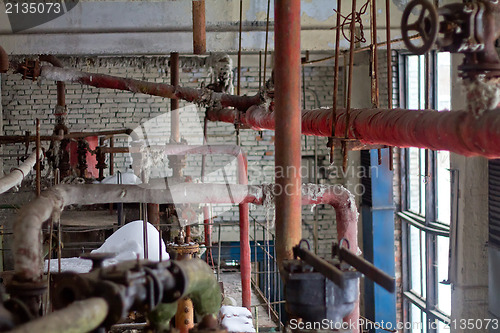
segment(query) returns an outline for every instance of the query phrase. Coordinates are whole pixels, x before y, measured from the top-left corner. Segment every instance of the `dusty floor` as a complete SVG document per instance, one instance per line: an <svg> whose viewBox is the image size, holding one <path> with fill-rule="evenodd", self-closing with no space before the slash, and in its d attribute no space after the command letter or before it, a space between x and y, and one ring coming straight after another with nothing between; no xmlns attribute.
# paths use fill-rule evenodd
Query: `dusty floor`
<svg viewBox="0 0 500 333"><path fill-rule="evenodd" d="M264 328L267 332L271 328L277 328L276 324L271 318L268 313L267 307L262 305L261 306L253 307L256 305L264 304L264 301L258 296L254 290L252 290L252 296L251 300L252 308L252 314L254 318L254 327ZM229 296L235 299L238 307L242 305L242 300L241 295L242 291L241 286L241 276L239 272L225 272L221 274L221 280L224 284L224 288L225 296ZM255 310L257 307L257 311Z"/></svg>

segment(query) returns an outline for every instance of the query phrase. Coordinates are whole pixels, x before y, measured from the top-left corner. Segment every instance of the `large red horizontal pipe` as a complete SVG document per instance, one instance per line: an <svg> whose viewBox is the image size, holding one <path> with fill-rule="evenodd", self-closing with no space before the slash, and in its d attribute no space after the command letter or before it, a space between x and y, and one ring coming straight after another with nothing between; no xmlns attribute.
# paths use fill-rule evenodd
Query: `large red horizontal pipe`
<svg viewBox="0 0 500 333"><path fill-rule="evenodd" d="M160 83L155 83L144 81L124 78L108 75L82 72L70 69L61 68L50 66L42 66L40 77L50 80L78 83L99 88L107 88L128 91L136 93L140 93L174 99L180 99L208 106L212 106L219 104L224 107L234 107L243 111L254 105L262 103L260 95L248 96L238 96L214 92L208 89L196 89L176 86Z"/></svg>
<svg viewBox="0 0 500 333"><path fill-rule="evenodd" d="M351 109L350 114L349 138L368 144L377 144L401 147L417 147L435 150L446 150L467 156L484 156L490 158L500 158L500 109L490 110L477 117L465 111L442 112L427 110L379 109ZM255 129L275 129L274 116L262 106L260 96L236 96L212 92L207 89L196 89L176 87L169 85L122 78L107 75L87 73L50 66L42 66L41 77L58 81L73 82L98 87L123 90L171 98L176 98L212 106L233 107L241 111L247 111L241 115L241 123ZM332 132L330 126L332 113L330 109L302 110L302 134L330 137ZM214 108L208 112L209 120L233 123L237 121L237 110ZM336 133L345 133L345 109L337 109Z"/></svg>
<svg viewBox="0 0 500 333"><path fill-rule="evenodd" d="M490 158L500 158L500 109L486 111L479 117L465 111L441 112L430 110L379 109L351 109L350 114L349 138L358 140L367 144L378 144L401 147L417 147L435 150L446 150L466 156L473 156L478 155ZM327 137L331 136L331 109L302 110L302 134ZM275 130L274 114L267 111L262 106L255 106L240 115L240 120L242 124L257 130L268 129ZM219 110L209 110L207 114L209 120L233 123L237 120L237 111L233 109L223 109ZM336 109L336 133L344 133L346 117L345 109Z"/></svg>

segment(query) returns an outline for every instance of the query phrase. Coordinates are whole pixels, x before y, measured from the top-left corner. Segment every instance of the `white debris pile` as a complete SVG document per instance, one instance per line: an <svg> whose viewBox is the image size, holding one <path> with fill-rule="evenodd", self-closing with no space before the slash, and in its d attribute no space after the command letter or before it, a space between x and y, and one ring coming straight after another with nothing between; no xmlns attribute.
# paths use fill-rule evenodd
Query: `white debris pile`
<svg viewBox="0 0 500 333"><path fill-rule="evenodd" d="M144 260L143 220L137 220L129 223L120 228L109 237L100 248L96 249L91 253L116 253L115 257L104 262L104 266L112 265L123 261L134 260L138 257ZM147 222L148 259L154 261L160 261L159 231L151 224ZM79 273L84 273L90 271L92 264L90 260L75 258L61 258L61 271L71 271ZM58 258L51 260L50 267L51 272L58 272ZM165 243L161 240L162 260L168 260L169 256L166 250ZM47 270L48 260L45 260L45 271Z"/></svg>
<svg viewBox="0 0 500 333"><path fill-rule="evenodd" d="M231 306L222 306L219 312L219 323L229 331L227 332L250 332L252 333L256 331L253 325L251 312L247 308L243 307Z"/></svg>
<svg viewBox="0 0 500 333"><path fill-rule="evenodd" d="M133 172L126 172L121 174L121 184L128 185L133 185L142 184L142 182L140 178L136 176ZM108 184L118 184L118 176L116 173L115 175L109 176L105 178L100 182L96 181L95 183Z"/></svg>

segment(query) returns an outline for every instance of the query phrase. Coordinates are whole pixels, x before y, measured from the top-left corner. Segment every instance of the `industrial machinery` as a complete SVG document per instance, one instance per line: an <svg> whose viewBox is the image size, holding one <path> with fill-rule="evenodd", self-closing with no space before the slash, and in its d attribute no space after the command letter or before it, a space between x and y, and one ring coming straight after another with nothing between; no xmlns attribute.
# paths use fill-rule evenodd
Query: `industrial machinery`
<svg viewBox="0 0 500 333"><path fill-rule="evenodd" d="M413 0L408 4L403 13L401 26L404 43L410 52L417 54L423 54L429 51L436 44L440 51L465 54L464 62L459 68L464 77L468 77L483 74L487 76L500 76L500 58L496 50L496 42L500 35L500 3L495 0L485 0L465 1L461 3L448 4L437 9L429 0ZM411 38L411 31L417 31L421 38L421 45L416 45ZM417 21L411 22L411 14L417 14Z"/></svg>
<svg viewBox="0 0 500 333"><path fill-rule="evenodd" d="M200 259L193 259L178 261L173 260L160 262L152 262L145 260L130 261L107 267L101 266L104 260L110 258L110 254L102 253L84 255L84 258L93 260L92 270L88 273L82 274L67 272L52 275L51 292L51 300L54 310L65 309L75 302L96 298L103 300L105 307L100 311L105 312L104 319L97 324L97 328L108 329L113 325L122 321L133 311L147 315L152 329L161 332L169 329L170 319L175 315L178 306L177 302L187 296L193 300L194 308L204 323L213 322L219 310L221 301L221 294L219 285L210 267ZM2 324L2 330L13 328L19 324L21 310L26 308L20 301L14 302L10 301L1 313L0 320ZM31 319L27 313L26 319ZM17 308L12 306L18 304Z"/></svg>
<svg viewBox="0 0 500 333"><path fill-rule="evenodd" d="M358 300L359 290L359 277L363 274L390 292L395 292L395 280L391 277L362 258L336 243L333 244L333 260L326 260L319 257L308 249L304 248L302 244L310 245L303 239L293 250L295 260L285 260L284 264L286 273L285 278L285 287L286 309L292 318L300 318L305 322L321 322L327 318L329 327L342 327L342 321L354 308ZM347 243L344 238L340 244Z"/></svg>

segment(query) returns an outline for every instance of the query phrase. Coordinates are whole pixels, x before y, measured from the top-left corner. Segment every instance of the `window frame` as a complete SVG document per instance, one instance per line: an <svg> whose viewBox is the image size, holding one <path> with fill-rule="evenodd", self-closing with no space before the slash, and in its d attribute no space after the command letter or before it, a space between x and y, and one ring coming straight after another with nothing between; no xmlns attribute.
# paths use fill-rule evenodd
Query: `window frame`
<svg viewBox="0 0 500 333"><path fill-rule="evenodd" d="M438 259L437 246L437 236L450 237L450 226L437 221L437 151L425 150L425 176L427 180L424 184L425 202L425 217L409 210L410 205L409 148L402 148L400 156L401 206L397 216L401 219L402 277L403 319L406 322L412 322L410 309L411 305L415 305L426 315L427 323L437 320L446 324L450 324L450 317L437 308L438 302L438 280L437 263ZM414 227L421 231L425 238L425 269L424 277L426 280L425 297L418 294L411 289L411 256L410 227ZM407 71L409 53L399 52L399 71L404 74L400 76L400 105L407 109L408 101L407 90L408 92ZM436 68L437 58L437 52L431 52L429 61L431 69L428 73L431 87L429 104L432 109L437 105L437 72ZM428 327L425 331L430 333L438 331ZM453 183L453 173L450 176Z"/></svg>

